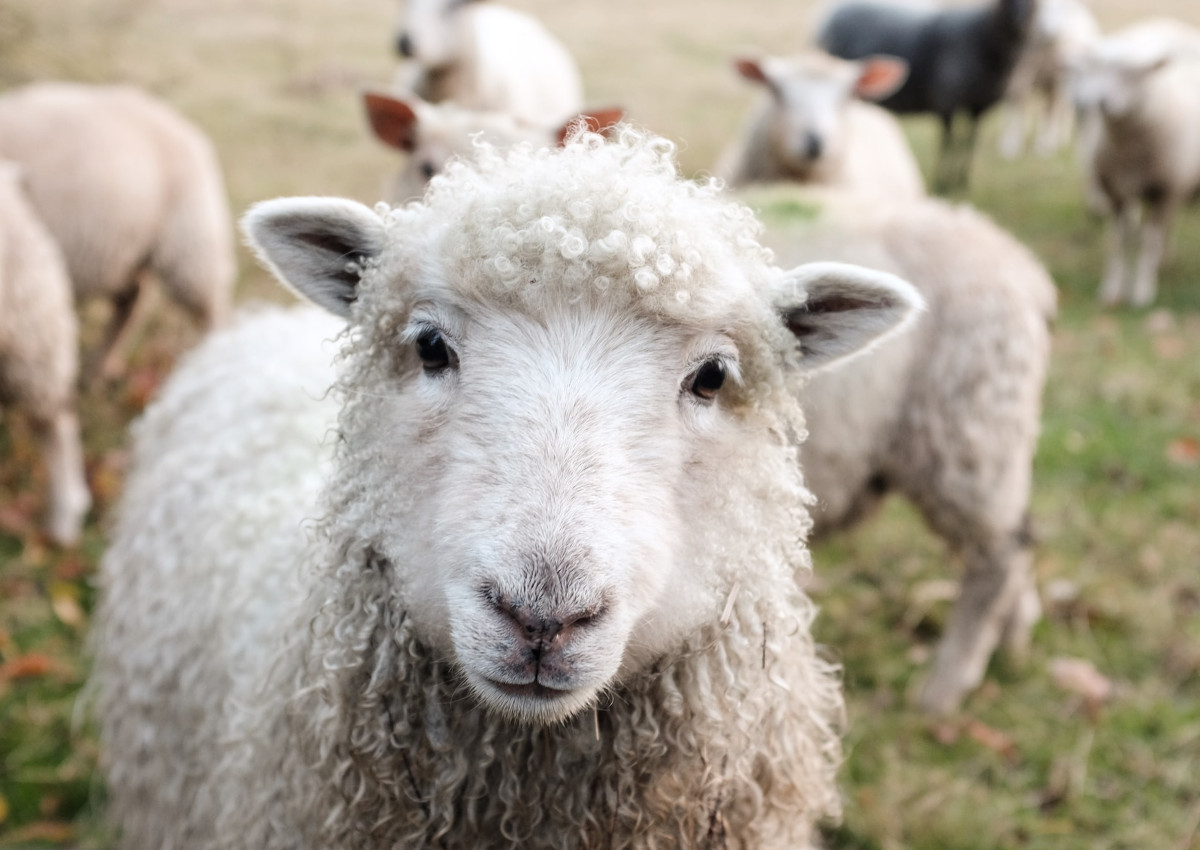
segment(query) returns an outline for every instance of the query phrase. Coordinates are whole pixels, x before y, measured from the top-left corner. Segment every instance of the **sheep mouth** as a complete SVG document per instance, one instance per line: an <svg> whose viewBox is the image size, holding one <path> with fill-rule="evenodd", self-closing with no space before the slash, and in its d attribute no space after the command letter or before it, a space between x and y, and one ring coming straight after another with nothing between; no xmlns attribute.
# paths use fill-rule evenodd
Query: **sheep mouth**
<svg viewBox="0 0 1200 850"><path fill-rule="evenodd" d="M486 680L489 685L507 695L523 699L550 700L560 699L569 695L572 691L552 688L536 680L527 683L519 684L508 683L488 678Z"/></svg>

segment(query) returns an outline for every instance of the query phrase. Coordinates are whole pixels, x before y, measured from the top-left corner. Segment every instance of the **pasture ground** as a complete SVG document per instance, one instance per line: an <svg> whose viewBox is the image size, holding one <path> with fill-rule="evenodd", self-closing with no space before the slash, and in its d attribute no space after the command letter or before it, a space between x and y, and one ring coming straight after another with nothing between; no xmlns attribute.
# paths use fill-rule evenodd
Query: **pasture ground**
<svg viewBox="0 0 1200 850"><path fill-rule="evenodd" d="M821 638L844 662L850 721L843 781L847 816L826 834L831 848L1009 848L1191 850L1200 847L1200 217L1195 210L1180 220L1155 309L1102 311L1093 300L1102 261L1102 229L1084 210L1077 170L1069 155L1005 163L996 156L994 118L977 157L969 199L1028 242L1054 272L1062 300L1036 476L1037 572L1048 606L1025 669L994 664L984 685L955 718L931 722L906 704L945 620L947 582L956 576L941 547L906 505L894 501L869 524L816 549ZM211 133L225 166L233 207L282 194L342 194L372 202L394 160L366 134L356 94L366 86L385 86L395 68L390 50L395 0L0 0L0 87L46 78L136 82L172 102ZM82 398L89 476L98 502L79 550L63 553L42 543L36 530L42 484L28 430L8 416L0 427L0 847L110 847L100 823L104 790L94 774L96 743L76 700L87 670L84 639L94 595L91 580L122 475L124 430L195 335L174 312L164 308L142 335L127 381ZM684 169L701 173L738 130L752 94L727 68L737 51L789 52L804 44L815 3L798 0L608 0L588 3L512 0L538 14L581 60L591 103L625 105L633 119L679 141ZM1160 12L1200 23L1195 0L1092 0L1106 28ZM1056 671L1062 658L1085 661L1113 688L1109 699L1093 699ZM242 252L241 299L286 297ZM935 132L930 121L906 124L928 173Z"/></svg>

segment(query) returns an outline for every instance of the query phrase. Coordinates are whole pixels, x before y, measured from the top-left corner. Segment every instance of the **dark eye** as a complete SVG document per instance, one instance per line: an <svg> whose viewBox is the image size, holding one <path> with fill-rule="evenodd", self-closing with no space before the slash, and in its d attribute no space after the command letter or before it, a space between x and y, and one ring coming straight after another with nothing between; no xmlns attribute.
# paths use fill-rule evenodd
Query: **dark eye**
<svg viewBox="0 0 1200 850"><path fill-rule="evenodd" d="M416 346L418 355L426 372L440 372L456 364L456 358L452 350L447 344L443 334L435 328L427 328L416 338Z"/></svg>
<svg viewBox="0 0 1200 850"><path fill-rule="evenodd" d="M424 179L427 180L431 179L437 172L435 166L427 161L420 164L420 169L419 169Z"/></svg>
<svg viewBox="0 0 1200 850"><path fill-rule="evenodd" d="M705 362L695 373L690 386L690 391L699 398L708 401L713 399L724 384L727 372L725 364L721 359L714 358Z"/></svg>

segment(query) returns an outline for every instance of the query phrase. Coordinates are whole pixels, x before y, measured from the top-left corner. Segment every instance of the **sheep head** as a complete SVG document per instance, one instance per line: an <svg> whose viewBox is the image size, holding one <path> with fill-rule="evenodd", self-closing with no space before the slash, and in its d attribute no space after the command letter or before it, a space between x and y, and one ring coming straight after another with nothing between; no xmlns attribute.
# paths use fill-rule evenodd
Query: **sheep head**
<svg viewBox="0 0 1200 850"><path fill-rule="evenodd" d="M848 61L820 52L811 52L791 57L737 58L734 62L735 70L747 80L765 87L773 100L769 129L775 154L796 173L803 175L813 171L823 162L838 160L844 145L846 105L855 97L867 100L883 100L899 89L908 77L908 64L901 59L876 55L859 61Z"/></svg>
<svg viewBox="0 0 1200 850"><path fill-rule="evenodd" d="M788 376L847 355L900 326L920 301L912 287L888 275L852 266L819 264L782 273L755 240L757 224L748 210L676 175L671 145L625 129L613 145L592 134L579 134L558 151L520 147L504 155L483 149L474 163L454 162L419 204L374 211L350 201L318 198L270 200L251 209L243 225L262 258L293 290L351 321L353 341L345 379L339 511L386 564L398 603L423 640L452 659L483 706L525 721L547 723L569 717L720 619L731 593L772 571L788 583L807 563L803 542L809 520L792 438L803 428Z"/></svg>

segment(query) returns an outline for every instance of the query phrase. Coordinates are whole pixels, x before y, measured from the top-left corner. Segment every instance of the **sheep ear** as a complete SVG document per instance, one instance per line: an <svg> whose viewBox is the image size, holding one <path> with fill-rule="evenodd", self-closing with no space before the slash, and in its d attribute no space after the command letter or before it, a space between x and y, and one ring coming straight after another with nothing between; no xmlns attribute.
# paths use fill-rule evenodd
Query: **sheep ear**
<svg viewBox="0 0 1200 850"><path fill-rule="evenodd" d="M738 57L733 60L734 69L744 78L752 82L770 86L772 83L761 60L749 57Z"/></svg>
<svg viewBox="0 0 1200 850"><path fill-rule="evenodd" d="M365 262L379 255L385 243L385 230L381 217L364 205L346 199L311 197L277 199L256 204L243 217L241 225L250 245L264 265L283 283L297 293L339 316L349 318L351 305L356 299L362 268Z"/></svg>
<svg viewBox="0 0 1200 850"><path fill-rule="evenodd" d="M887 56L872 56L860 62L860 73L854 88L855 95L866 100L876 101L885 99L896 92L908 78L909 66L903 59Z"/></svg>
<svg viewBox="0 0 1200 850"><path fill-rule="evenodd" d="M407 102L382 93L364 92L363 99L369 122L376 137L386 145L410 153L415 149L418 121L416 110Z"/></svg>
<svg viewBox="0 0 1200 850"><path fill-rule="evenodd" d="M804 371L816 371L849 356L864 351L907 326L924 307L924 300L911 284L891 274L848 264L822 262L803 265L785 274L783 296L777 300L777 307L785 324L798 339Z"/></svg>
<svg viewBox="0 0 1200 850"><path fill-rule="evenodd" d="M607 133L623 120L626 111L619 107L605 107L582 113L570 119L559 128L556 135L556 142L559 147L563 146L569 138L580 132Z"/></svg>

